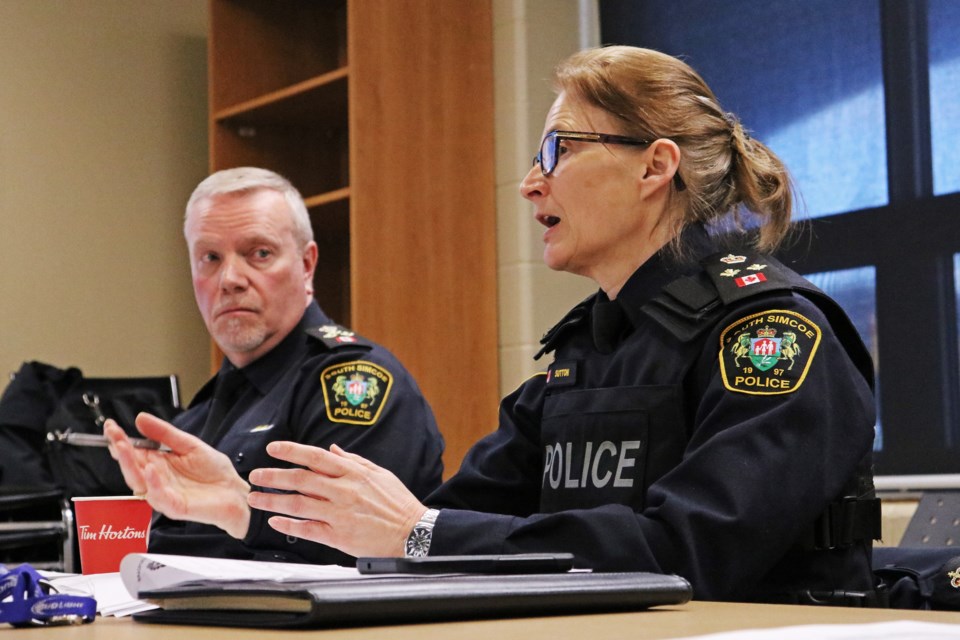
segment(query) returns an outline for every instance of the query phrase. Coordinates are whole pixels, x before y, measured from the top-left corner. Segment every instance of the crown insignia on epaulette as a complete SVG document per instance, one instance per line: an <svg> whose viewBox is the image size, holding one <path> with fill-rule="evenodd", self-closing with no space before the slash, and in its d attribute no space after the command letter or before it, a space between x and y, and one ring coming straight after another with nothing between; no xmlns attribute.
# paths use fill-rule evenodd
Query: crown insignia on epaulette
<svg viewBox="0 0 960 640"><path fill-rule="evenodd" d="M322 335L322 338L335 341L348 343L357 341L355 333L336 325L324 325L318 328Z"/></svg>
<svg viewBox="0 0 960 640"><path fill-rule="evenodd" d="M746 256L729 254L727 256L720 258L720 261L726 264L738 264L746 261L747 260Z"/></svg>

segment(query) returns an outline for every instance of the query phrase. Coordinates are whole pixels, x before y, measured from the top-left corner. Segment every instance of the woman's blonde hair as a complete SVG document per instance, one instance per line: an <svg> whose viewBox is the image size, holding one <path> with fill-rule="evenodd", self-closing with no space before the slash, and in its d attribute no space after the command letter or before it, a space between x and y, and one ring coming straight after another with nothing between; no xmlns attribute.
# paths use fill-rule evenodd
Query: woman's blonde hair
<svg viewBox="0 0 960 640"><path fill-rule="evenodd" d="M768 252L776 248L789 231L792 208L792 184L785 166L770 149L747 134L735 116L724 111L713 93L696 71L679 59L653 50L624 46L611 46L580 51L561 63L555 71L555 89L606 111L622 122L624 130L620 133L645 139L669 138L679 146L681 153L678 173L685 188L677 189L670 196L680 200L675 215L665 222L674 226L674 250L683 251L677 243L683 227L695 222L743 230L748 216L756 216L760 231L754 243L757 249Z"/></svg>

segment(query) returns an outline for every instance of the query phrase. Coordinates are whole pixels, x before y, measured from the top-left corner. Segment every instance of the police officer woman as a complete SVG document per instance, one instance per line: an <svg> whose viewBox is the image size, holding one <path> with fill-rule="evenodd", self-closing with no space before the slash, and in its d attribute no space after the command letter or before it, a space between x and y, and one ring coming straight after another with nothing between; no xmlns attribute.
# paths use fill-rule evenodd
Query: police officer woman
<svg viewBox="0 0 960 640"><path fill-rule="evenodd" d="M560 551L574 552L578 565L600 571L637 570L680 574L691 581L697 599L858 604L872 603L871 539L877 535L878 514L869 463L875 421L871 361L840 307L809 283L768 255L789 231L792 203L789 176L777 156L747 133L688 65L667 55L627 46L581 51L562 63L555 74L558 96L548 114L538 155L520 187L544 229L544 259L549 267L593 278L600 290L574 309L544 337L543 353L553 353L553 363L502 401L499 429L475 445L454 477L421 503L388 472L333 445L329 451L286 442L270 443L268 453L304 469L258 469L249 478L256 486L294 493L250 492L251 507L281 514L268 522L280 532L330 545L354 555L430 555ZM145 434L163 440L165 431Z"/></svg>

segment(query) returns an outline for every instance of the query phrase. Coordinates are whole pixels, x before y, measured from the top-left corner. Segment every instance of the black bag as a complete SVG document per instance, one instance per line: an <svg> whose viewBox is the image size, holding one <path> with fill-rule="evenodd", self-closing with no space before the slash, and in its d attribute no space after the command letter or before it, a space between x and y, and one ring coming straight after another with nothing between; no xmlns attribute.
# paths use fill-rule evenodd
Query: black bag
<svg viewBox="0 0 960 640"><path fill-rule="evenodd" d="M62 442L59 438L68 432L102 434L102 423L107 418L113 418L131 435L139 435L134 426L134 417L143 410L169 421L180 411L176 379L171 377L133 378L85 378L78 368L61 369L41 362L27 362L22 365L0 398L0 487L58 488L67 496L125 495L130 493L115 462L105 448L79 447Z"/></svg>
<svg viewBox="0 0 960 640"><path fill-rule="evenodd" d="M874 572L889 595L890 608L915 609L939 609L960 610L960 550L956 547L878 547L873 550Z"/></svg>

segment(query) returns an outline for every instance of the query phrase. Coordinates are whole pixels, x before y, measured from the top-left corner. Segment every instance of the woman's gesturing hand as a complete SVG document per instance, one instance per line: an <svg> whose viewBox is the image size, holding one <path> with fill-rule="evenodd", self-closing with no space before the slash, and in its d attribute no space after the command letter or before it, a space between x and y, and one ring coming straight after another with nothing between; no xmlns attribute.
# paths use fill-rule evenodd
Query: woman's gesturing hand
<svg viewBox="0 0 960 640"><path fill-rule="evenodd" d="M279 532L328 545L354 556L403 556L405 539L426 509L395 475L360 456L349 453L334 444L329 450L280 440L267 445L267 452L273 457L296 465L301 468L287 469L267 468L253 471L249 479L255 486L278 490L285 493L251 492L247 499L251 507L285 515L271 517L268 524Z"/></svg>

